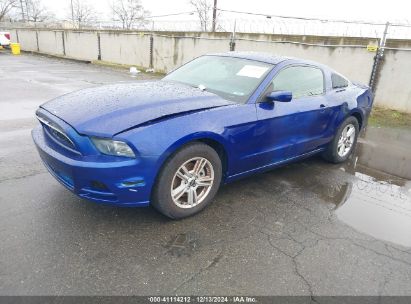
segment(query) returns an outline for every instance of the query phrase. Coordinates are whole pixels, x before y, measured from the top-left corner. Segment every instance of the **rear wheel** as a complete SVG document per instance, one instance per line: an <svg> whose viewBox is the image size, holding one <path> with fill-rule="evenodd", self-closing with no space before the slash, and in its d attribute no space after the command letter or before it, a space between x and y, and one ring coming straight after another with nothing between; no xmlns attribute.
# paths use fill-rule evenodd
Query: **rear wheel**
<svg viewBox="0 0 411 304"><path fill-rule="evenodd" d="M165 215L171 218L176 219L187 217L200 211L208 205L215 195L220 185L222 173L222 167L220 158L216 151L208 145L201 143L193 143L184 147L176 153L166 162L158 176L156 184L153 190L152 203L155 208Z"/></svg>
<svg viewBox="0 0 411 304"><path fill-rule="evenodd" d="M346 118L338 129L334 138L329 144L326 150L323 154L323 156L326 160L334 163L338 163L343 162L348 159L354 149L356 144L359 131L359 124L356 118L352 116Z"/></svg>

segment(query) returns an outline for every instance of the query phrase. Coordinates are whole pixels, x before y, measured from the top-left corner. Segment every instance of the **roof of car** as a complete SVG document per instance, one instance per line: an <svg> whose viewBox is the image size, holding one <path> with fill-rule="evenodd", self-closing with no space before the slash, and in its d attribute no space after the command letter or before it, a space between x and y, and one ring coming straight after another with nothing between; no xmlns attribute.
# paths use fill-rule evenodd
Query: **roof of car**
<svg viewBox="0 0 411 304"><path fill-rule="evenodd" d="M295 59L295 58L284 56L280 56L270 53L263 52L241 51L230 51L232 52L227 52L210 54L210 55L221 56L233 57L259 61L272 64L277 64L281 62L286 60Z"/></svg>

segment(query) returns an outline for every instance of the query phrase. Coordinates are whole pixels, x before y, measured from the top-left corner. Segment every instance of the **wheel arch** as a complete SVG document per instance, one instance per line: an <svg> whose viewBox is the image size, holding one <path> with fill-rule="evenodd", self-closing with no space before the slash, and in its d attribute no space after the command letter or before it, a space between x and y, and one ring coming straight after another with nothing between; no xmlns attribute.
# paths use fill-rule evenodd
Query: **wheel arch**
<svg viewBox="0 0 411 304"><path fill-rule="evenodd" d="M185 146L194 142L198 142L206 144L215 150L219 156L221 160L222 164L222 171L223 181L226 176L228 169L229 162L228 153L225 141L221 136L215 133L209 132L202 132L188 135L176 141L168 147L160 157L158 161L157 168L157 172L156 181L159 172L160 172L167 160L169 160L174 154Z"/></svg>
<svg viewBox="0 0 411 304"><path fill-rule="evenodd" d="M352 116L356 118L358 122L359 126L359 130L361 131L363 126L364 115L363 114L360 110L356 109L355 109L350 112L350 114L346 117Z"/></svg>
<svg viewBox="0 0 411 304"><path fill-rule="evenodd" d="M202 142L208 145L214 149L220 157L222 166L222 177L223 181L226 178L228 170L228 158L227 151L224 145L220 142L214 139L208 138L202 138L197 140L197 141Z"/></svg>

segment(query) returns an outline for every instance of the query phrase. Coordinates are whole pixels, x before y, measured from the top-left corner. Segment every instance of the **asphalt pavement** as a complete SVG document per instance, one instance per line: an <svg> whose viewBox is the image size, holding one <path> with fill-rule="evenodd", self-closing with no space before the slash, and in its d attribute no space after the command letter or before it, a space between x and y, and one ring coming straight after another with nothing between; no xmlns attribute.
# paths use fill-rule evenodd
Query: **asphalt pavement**
<svg viewBox="0 0 411 304"><path fill-rule="evenodd" d="M169 220L151 208L120 208L103 206L80 199L60 185L44 168L31 140L30 131L37 123L33 113L39 105L52 98L82 88L116 82L129 82L155 76L143 74L131 77L127 71L71 61L26 54L13 56L4 51L0 53L0 295L239 295L411 295L411 139L410 130L369 128L361 140L355 155L349 162L335 166L315 157L223 186L212 204L201 213L188 219L177 221Z"/></svg>

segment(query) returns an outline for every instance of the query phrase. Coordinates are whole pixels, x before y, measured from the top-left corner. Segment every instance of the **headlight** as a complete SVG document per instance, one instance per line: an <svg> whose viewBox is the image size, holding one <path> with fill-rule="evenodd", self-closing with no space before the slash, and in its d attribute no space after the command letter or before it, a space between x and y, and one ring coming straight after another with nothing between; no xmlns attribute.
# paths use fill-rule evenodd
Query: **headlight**
<svg viewBox="0 0 411 304"><path fill-rule="evenodd" d="M135 158L135 155L131 148L129 147L127 143L121 141L92 137L91 139L96 147L101 153L109 155L128 157Z"/></svg>

